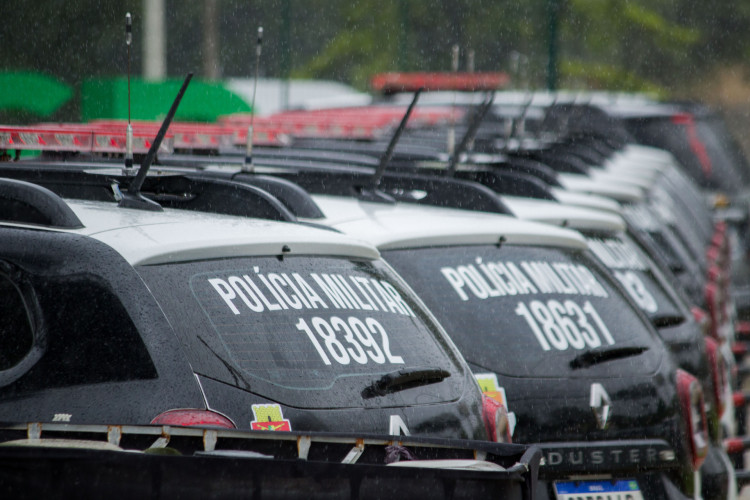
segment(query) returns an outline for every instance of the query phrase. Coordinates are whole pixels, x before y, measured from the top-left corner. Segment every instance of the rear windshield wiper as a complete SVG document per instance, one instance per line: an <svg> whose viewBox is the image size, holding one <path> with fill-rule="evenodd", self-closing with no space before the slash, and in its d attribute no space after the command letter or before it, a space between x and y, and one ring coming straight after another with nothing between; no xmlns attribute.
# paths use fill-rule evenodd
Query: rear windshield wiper
<svg viewBox="0 0 750 500"><path fill-rule="evenodd" d="M433 367L418 367L411 369L404 369L392 372L384 375L366 387L362 392L362 398L368 398L383 396L387 394L425 385L439 382L452 375L450 372L441 368Z"/></svg>
<svg viewBox="0 0 750 500"><path fill-rule="evenodd" d="M573 369L586 368L596 364L612 360L639 355L650 348L646 346L630 346L626 347L613 347L597 348L589 350L575 357L570 363L570 367Z"/></svg>
<svg viewBox="0 0 750 500"><path fill-rule="evenodd" d="M662 314L660 315L656 315L650 318L652 324L657 328L662 328L676 326L682 324L685 320L685 316L678 314Z"/></svg>

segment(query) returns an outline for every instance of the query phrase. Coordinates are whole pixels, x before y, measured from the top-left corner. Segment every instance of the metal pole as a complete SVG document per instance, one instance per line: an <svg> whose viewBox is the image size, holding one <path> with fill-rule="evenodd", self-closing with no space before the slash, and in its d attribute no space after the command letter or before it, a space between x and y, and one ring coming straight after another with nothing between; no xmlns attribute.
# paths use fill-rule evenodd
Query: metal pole
<svg viewBox="0 0 750 500"><path fill-rule="evenodd" d="M558 35L559 13L560 7L559 0L547 0L547 14L548 36L548 53L547 76L547 86L548 90L553 91L557 89L558 83Z"/></svg>
<svg viewBox="0 0 750 500"><path fill-rule="evenodd" d="M219 9L218 0L204 0L203 37L203 76L209 80L216 81L220 79L221 75L219 55L219 34L218 19Z"/></svg>
<svg viewBox="0 0 750 500"><path fill-rule="evenodd" d="M165 79L167 74L166 57L166 34L165 11L165 0L143 0L144 14L143 49L143 75L146 80L157 81Z"/></svg>
<svg viewBox="0 0 750 500"><path fill-rule="evenodd" d="M282 4L281 21L282 19L280 51L281 67L281 77L283 81L280 96L280 105L281 109L288 109L290 100L290 80L292 52L291 45L291 12L292 8L290 0L284 0Z"/></svg>
<svg viewBox="0 0 750 500"><path fill-rule="evenodd" d="M399 0L398 5L398 57L398 63L397 67L399 71L406 71L409 69L408 58L408 48L409 12L407 2L407 0Z"/></svg>

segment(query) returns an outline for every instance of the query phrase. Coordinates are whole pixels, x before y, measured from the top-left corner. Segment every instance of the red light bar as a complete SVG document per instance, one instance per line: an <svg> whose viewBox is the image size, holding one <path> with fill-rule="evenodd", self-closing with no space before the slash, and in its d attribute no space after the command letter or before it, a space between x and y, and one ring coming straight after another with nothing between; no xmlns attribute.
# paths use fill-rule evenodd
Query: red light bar
<svg viewBox="0 0 750 500"><path fill-rule="evenodd" d="M296 137L332 137L356 139L372 139L381 135L390 130L393 125L390 120L376 119L369 118L355 121L349 118L334 118L323 116L281 116L257 118L254 123L254 131L256 138L259 131L267 132L272 131L277 134ZM222 124L237 127L248 127L250 123L245 117L232 117L222 118ZM246 135L246 129L242 136Z"/></svg>
<svg viewBox="0 0 750 500"><path fill-rule="evenodd" d="M253 128L253 144L261 146L282 146L289 145L291 141L289 136L284 129L278 127L274 127L266 125L259 125L255 124ZM247 139L248 126L231 126L234 131L234 145L246 145Z"/></svg>
<svg viewBox="0 0 750 500"><path fill-rule="evenodd" d="M174 122L169 125L168 133L174 137L174 150L217 150L222 147L227 147L233 144L236 131L232 128L211 124L184 122ZM134 132L150 134L154 138L162 124L158 122L142 121L133 121L132 124ZM96 127L100 127L105 130L118 130L128 124L123 120L96 120L88 124Z"/></svg>
<svg viewBox="0 0 750 500"><path fill-rule="evenodd" d="M77 124L42 124L27 127L17 126L0 126L0 149L69 152L102 153L125 153L126 134L125 129L119 130L100 130L96 127ZM153 140L153 135L134 133L133 142L133 152L147 154ZM173 137L166 137L159 149L160 153L168 153L172 151Z"/></svg>
<svg viewBox="0 0 750 500"><path fill-rule="evenodd" d="M91 149L93 142L93 133L89 131L69 132L51 129L41 129L29 127L10 127L0 126L0 149L79 151L82 148Z"/></svg>
<svg viewBox="0 0 750 500"><path fill-rule="evenodd" d="M248 114L238 114L222 117L218 120L223 126L246 127L253 121L255 132L272 130L289 136L304 137L363 139L373 139L389 133L392 129L398 125L406 111L405 106L369 106L367 107L341 108L307 111L286 111L267 117L253 117ZM446 107L432 107L423 109L416 109L409 120L409 126L431 126L461 119L466 111L459 109L453 109Z"/></svg>
<svg viewBox="0 0 750 500"><path fill-rule="evenodd" d="M371 80L371 86L374 91L386 94L401 92L413 92L421 88L430 91L485 91L496 90L507 86L510 82L509 76L502 72L487 72L485 73L386 73L373 76Z"/></svg>

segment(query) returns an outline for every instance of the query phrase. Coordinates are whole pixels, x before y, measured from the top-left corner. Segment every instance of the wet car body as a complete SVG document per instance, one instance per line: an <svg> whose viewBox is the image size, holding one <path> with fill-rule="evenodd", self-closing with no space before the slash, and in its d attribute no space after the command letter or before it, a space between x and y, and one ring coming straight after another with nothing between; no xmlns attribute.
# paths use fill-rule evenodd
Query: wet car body
<svg viewBox="0 0 750 500"><path fill-rule="evenodd" d="M430 211L420 207L420 216L410 214L416 221L421 217L421 225L411 223L407 208L400 214L398 209L322 196L316 198L324 212L334 215L327 222L345 232L367 238L378 245L386 259L393 264L436 313L470 364L486 393L501 394L516 420L514 441L541 443L547 464L540 473L550 496L553 481L596 471L618 477L636 477L645 492L667 497L678 490L666 477L671 476L675 483L693 482L693 476L681 477L676 464L668 465L663 459L682 434L674 382L674 366L664 346L637 311L633 313L639 328L643 327L655 344L645 350L635 349L638 366L649 366L634 373L628 355L582 369L572 368L562 361L552 363L524 348L509 347L523 330L512 318L520 314L490 299L479 309L461 309L466 302L454 296L455 291L438 276L457 265L476 266L496 258L492 256L515 251L537 262L554 262L557 249L533 245L534 237L514 249L512 231L497 230L504 238L499 247L495 244L482 244L472 230L479 233L486 215L462 213L466 221L464 229L457 229L452 215L436 209L433 222L428 222ZM603 387L613 403L607 414L612 424L601 428L592 409L592 384ZM486 316L497 317L498 331L505 331L505 341L502 333L488 335ZM428 232L449 233L455 231L449 244ZM644 473L646 469L665 470L664 474ZM492 291L480 292L480 298L487 299ZM578 246L574 253L585 252L584 247ZM546 234L557 237L550 227ZM467 300L471 295L468 288L465 292ZM356 221L359 216L370 221Z"/></svg>
<svg viewBox="0 0 750 500"><path fill-rule="evenodd" d="M626 227L624 221L615 216L579 209L541 200L516 199L505 196L505 201L514 213L521 218L560 225L581 231L585 235L591 250L621 283L636 304L643 310L669 348L678 366L694 375L700 380L707 398L707 411L709 418L712 444L708 456L701 469L704 498L726 498L729 492L736 490L733 468L723 450L722 439L737 434L731 395L729 362L715 340L704 338L704 325L697 321L681 294L673 288L668 279L637 243L625 231ZM719 418L725 427L719 429Z"/></svg>
<svg viewBox="0 0 750 500"><path fill-rule="evenodd" d="M481 396L466 365L429 314L382 261L374 249L333 233L296 224L167 209L160 213L120 208L111 202L62 199L47 191L43 196L71 216L72 225L59 225L43 218L6 211L2 225L2 283L10 298L5 307L24 349L10 350L2 376L0 420L84 423L185 424L179 415L186 409L239 429L292 430L407 434L486 439ZM305 332L292 334L298 353L322 366L309 368L292 362L274 341L285 332L284 311L291 311L309 321L315 308L301 306L303 294L292 294L286 276L298 276L292 284L307 283L318 307L334 305L308 272L319 276L341 274L385 292L384 307L371 308L369 317L356 321L352 303L329 315L368 325L370 333L359 331L368 348L350 346L365 371L325 380L312 376L325 370L325 338L320 351ZM252 328L273 333L265 343L267 355L254 360L228 339L236 338L244 323L235 321L233 334L222 320L252 316L260 305L246 306L253 288L249 280L243 281L247 295L231 297L229 282L242 275L253 275L258 297L263 296L264 311L280 313L269 323L253 317ZM399 384L400 371L429 370L433 362L442 368L426 382ZM410 329L425 358L413 363L399 353ZM395 370L395 384L363 397L364 390ZM3 180L4 190L28 189L38 194L38 186ZM386 327L403 333L386 346ZM264 365L265 375L252 372L255 365ZM278 280L266 289L263 280ZM242 306L245 314L233 314ZM345 356L333 347L340 360Z"/></svg>

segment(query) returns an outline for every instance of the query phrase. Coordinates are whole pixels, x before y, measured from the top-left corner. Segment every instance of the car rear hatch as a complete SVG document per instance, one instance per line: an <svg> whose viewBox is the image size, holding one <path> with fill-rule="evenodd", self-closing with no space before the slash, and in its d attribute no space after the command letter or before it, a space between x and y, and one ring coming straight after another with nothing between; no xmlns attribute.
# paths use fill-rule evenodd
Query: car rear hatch
<svg viewBox="0 0 750 500"><path fill-rule="evenodd" d="M321 256L282 256L276 257L254 257L147 266L138 269L185 345L192 365L201 382L209 408L228 414L238 428L404 433L419 432L423 434L484 438L479 392L475 393L468 369L442 331L388 266L381 261L351 260Z"/></svg>

